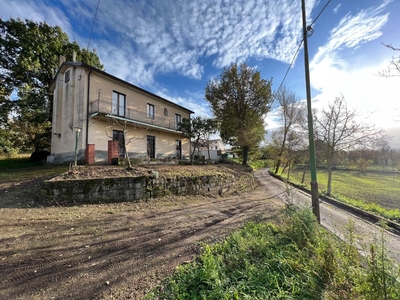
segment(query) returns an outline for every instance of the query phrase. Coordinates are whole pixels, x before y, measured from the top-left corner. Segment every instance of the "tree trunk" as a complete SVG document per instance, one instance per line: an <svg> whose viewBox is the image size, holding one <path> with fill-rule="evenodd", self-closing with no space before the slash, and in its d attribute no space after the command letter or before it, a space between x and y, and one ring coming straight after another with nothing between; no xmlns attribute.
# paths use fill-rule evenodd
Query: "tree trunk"
<svg viewBox="0 0 400 300"><path fill-rule="evenodd" d="M133 169L132 166L128 153L126 150L126 147L124 147L125 149L125 166L128 170L132 170Z"/></svg>
<svg viewBox="0 0 400 300"><path fill-rule="evenodd" d="M301 182L301 184L304 184L305 176L306 172L309 167L309 164L306 164L303 170Z"/></svg>
<svg viewBox="0 0 400 300"><path fill-rule="evenodd" d="M190 156L190 164L193 165L194 161L194 156L195 150L193 150Z"/></svg>
<svg viewBox="0 0 400 300"><path fill-rule="evenodd" d="M278 173L281 162L281 158L283 154L286 142L287 131L285 130L283 139L279 154L278 155L278 159L275 169L275 174L277 174Z"/></svg>
<svg viewBox="0 0 400 300"><path fill-rule="evenodd" d="M277 174L279 170L281 161L281 156L278 156L278 158L275 168L275 172L273 173Z"/></svg>
<svg viewBox="0 0 400 300"><path fill-rule="evenodd" d="M280 174L281 176L283 174L287 167L288 166L287 163L286 163L283 168Z"/></svg>
<svg viewBox="0 0 400 300"><path fill-rule="evenodd" d="M210 147L209 143L207 148L208 150L208 160L211 160Z"/></svg>
<svg viewBox="0 0 400 300"><path fill-rule="evenodd" d="M127 149L126 136L126 132L124 129L123 133L124 137L124 142L123 146L125 155L125 166L128 170L132 170L133 169L131 163ZM126 127L126 124L125 125Z"/></svg>
<svg viewBox="0 0 400 300"><path fill-rule="evenodd" d="M193 146L193 150L190 156L190 164L193 165L194 163L194 158L197 146L198 146L198 142L194 142Z"/></svg>
<svg viewBox="0 0 400 300"><path fill-rule="evenodd" d="M249 148L248 146L244 146L243 149L243 159L242 163L243 165L247 165L249 152Z"/></svg>
<svg viewBox="0 0 400 300"><path fill-rule="evenodd" d="M288 171L287 178L288 181L290 179L291 165L291 159L292 153L290 147L289 150L289 160L288 165L289 163L288 167Z"/></svg>

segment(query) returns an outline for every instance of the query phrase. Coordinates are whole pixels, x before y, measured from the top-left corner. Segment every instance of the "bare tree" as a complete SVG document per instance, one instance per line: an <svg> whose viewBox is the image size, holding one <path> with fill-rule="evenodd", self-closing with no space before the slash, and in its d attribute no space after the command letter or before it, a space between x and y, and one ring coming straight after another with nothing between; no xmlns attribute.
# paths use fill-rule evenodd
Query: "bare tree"
<svg viewBox="0 0 400 300"><path fill-rule="evenodd" d="M291 168L293 164L294 160L293 153L295 150L299 150L301 149L302 141L303 140L301 134L295 131L291 131L288 136L287 139L288 142L287 147L288 156L287 161L288 172L287 173L287 180L291 179L290 178Z"/></svg>
<svg viewBox="0 0 400 300"><path fill-rule="evenodd" d="M358 121L358 115L357 111L348 109L344 96L342 95L334 100L333 103L329 103L327 109L323 109L321 114L316 116L315 129L314 127L316 139L325 144L325 157L327 165L328 175L327 190L327 194L331 195L332 170L333 164L338 153L342 151L354 149L356 147L363 147L367 148L371 146L384 138L381 129L377 129L374 125L370 125L360 121Z"/></svg>
<svg viewBox="0 0 400 300"><path fill-rule="evenodd" d="M114 141L117 141L119 146L122 147L124 151L125 165L128 170L133 170L127 147L129 144L140 139L144 139L149 128L144 126L140 126L133 123L127 121L126 119L118 118L114 115L108 115L106 116L109 126L106 126L105 129L106 135ZM113 131L114 129L118 129L119 131L123 133L123 139L119 139L114 136ZM127 134L131 131L139 132L139 134L132 135L129 139Z"/></svg>
<svg viewBox="0 0 400 300"><path fill-rule="evenodd" d="M384 71L379 72L379 75L386 77L396 76L400 76L400 55L398 56L392 56L392 60L389 63L387 70L382 70ZM392 50L396 51L400 51L400 48L396 48L389 44L386 44L382 43L384 46Z"/></svg>
<svg viewBox="0 0 400 300"><path fill-rule="evenodd" d="M383 140L379 145L380 150L382 157L384 161L385 166L388 166L388 162L390 154L390 146L388 141L387 140Z"/></svg>
<svg viewBox="0 0 400 300"><path fill-rule="evenodd" d="M283 159L283 154L284 154L287 143L288 136L293 132L294 128L301 120L301 109L299 99L293 92L289 90L283 85L282 88L278 90L274 96L279 105L279 117L282 123L282 127L278 130L282 134L282 138L279 146L279 150L275 167L275 175L278 172Z"/></svg>

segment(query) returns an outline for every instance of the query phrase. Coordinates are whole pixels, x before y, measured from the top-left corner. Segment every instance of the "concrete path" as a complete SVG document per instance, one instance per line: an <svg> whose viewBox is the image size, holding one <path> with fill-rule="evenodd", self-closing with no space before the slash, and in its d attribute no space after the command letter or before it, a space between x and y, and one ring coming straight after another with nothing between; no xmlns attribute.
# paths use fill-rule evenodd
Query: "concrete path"
<svg viewBox="0 0 400 300"><path fill-rule="evenodd" d="M400 236L394 234L383 230L379 227L352 214L336 207L330 205L321 201L320 206L321 224L340 238L344 240L350 222L354 224L354 230L358 238L358 247L361 253L365 253L369 249L369 245L375 241L380 242L383 233L385 239L388 256L392 258L396 262L400 264ZM269 175L268 169L263 169L254 173L270 198L277 197L285 202L292 201L292 203L301 207L309 207L311 210L311 196L290 186L285 185L285 183ZM293 197L288 197L289 193Z"/></svg>

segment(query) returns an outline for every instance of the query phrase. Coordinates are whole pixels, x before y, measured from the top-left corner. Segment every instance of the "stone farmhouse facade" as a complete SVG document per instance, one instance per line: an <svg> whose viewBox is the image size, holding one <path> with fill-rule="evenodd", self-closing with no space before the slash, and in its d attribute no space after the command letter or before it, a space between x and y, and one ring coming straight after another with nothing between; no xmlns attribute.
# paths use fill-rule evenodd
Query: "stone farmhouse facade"
<svg viewBox="0 0 400 300"><path fill-rule="evenodd" d="M124 157L125 148L131 158L149 159L168 158L175 158L179 159L189 155L190 147L190 141L184 137L178 129L178 124L185 118L190 118L192 111L96 68L81 62L66 62L61 59L59 69L50 87L49 91L53 98L53 107L51 152L47 162L63 162L74 161L76 156L79 161L88 163L107 162L110 158L110 152L114 151L113 156Z"/></svg>

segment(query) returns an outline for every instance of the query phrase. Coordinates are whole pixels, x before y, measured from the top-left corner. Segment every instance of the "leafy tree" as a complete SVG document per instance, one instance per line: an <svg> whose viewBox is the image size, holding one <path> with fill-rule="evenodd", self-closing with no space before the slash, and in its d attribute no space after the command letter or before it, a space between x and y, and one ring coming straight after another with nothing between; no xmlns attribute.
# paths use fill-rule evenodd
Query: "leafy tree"
<svg viewBox="0 0 400 300"><path fill-rule="evenodd" d="M58 56L64 55L68 61L72 60L73 52L75 52L77 60L92 65L101 69L103 68L95 51L89 51L80 47L77 42L70 42L66 33L58 26L51 26L44 22L35 22L31 20L12 19L4 20L0 18L0 125L6 129L12 122L29 124L32 133L37 128L37 134L29 134L26 147L30 144L34 146L35 150L40 150L45 146L41 143L37 143L38 136L42 136L44 127L46 131L47 146L50 142L50 127L47 122L51 122L52 114L52 98L48 93L48 89L58 69ZM11 99L10 96L13 91L17 93L17 99Z"/></svg>
<svg viewBox="0 0 400 300"><path fill-rule="evenodd" d="M344 96L342 95L341 97L337 97L334 102L329 104L327 109L323 109L321 115L316 117L315 128L315 137L324 144L325 154L324 152L327 165L328 176L327 189L327 195L331 195L332 169L339 153L343 151L362 147L367 148L371 147L381 140L385 138L382 134L382 130L358 120L358 115L356 110L348 109Z"/></svg>
<svg viewBox="0 0 400 300"><path fill-rule="evenodd" d="M11 157L18 153L20 149L16 147L13 138L15 137L15 133L9 130L5 130L0 127L0 157L2 156Z"/></svg>
<svg viewBox="0 0 400 300"><path fill-rule="evenodd" d="M232 145L241 147L243 151L243 164L247 164L250 149L259 146L259 144L264 138L265 133L264 126L264 117L270 109L272 98L271 88L272 80L267 81L261 78L260 72L258 72L244 64L239 65L235 64L229 68L225 68L222 72L219 79L214 79L208 82L205 91L205 98L210 102L213 114L218 121L220 134L223 141Z"/></svg>
<svg viewBox="0 0 400 300"><path fill-rule="evenodd" d="M183 133L185 137L189 138L192 142L193 149L190 150L190 163L193 164L195 151L198 147L200 145L201 141L207 139L210 133L214 132L215 134L216 128L216 121L212 119L206 119L199 116L194 118L188 119L183 119L179 126L179 130Z"/></svg>

